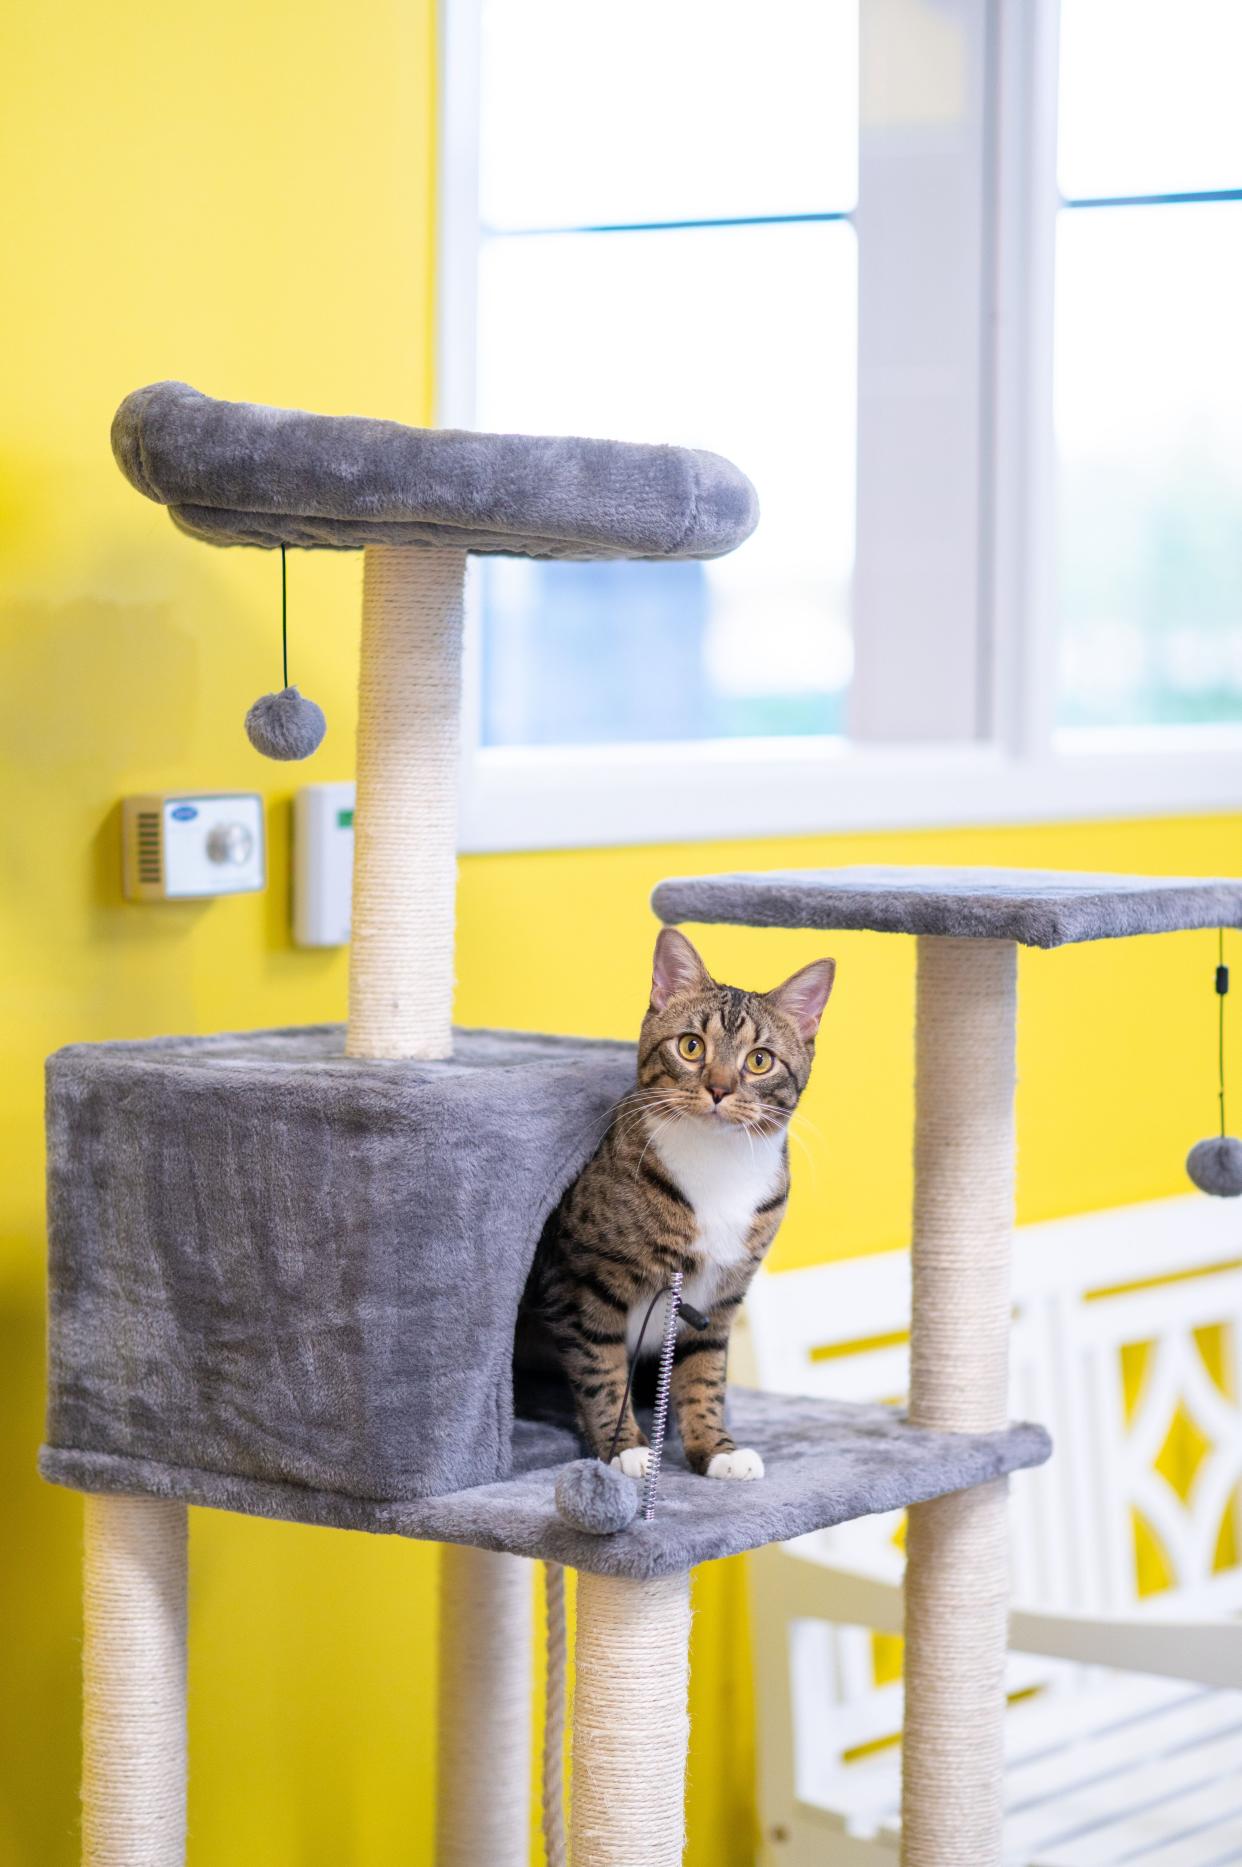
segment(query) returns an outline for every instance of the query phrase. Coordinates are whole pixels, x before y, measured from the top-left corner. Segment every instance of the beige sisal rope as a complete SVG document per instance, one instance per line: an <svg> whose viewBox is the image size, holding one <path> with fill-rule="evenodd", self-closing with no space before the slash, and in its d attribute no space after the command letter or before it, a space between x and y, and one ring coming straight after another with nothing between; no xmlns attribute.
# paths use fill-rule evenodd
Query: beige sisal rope
<svg viewBox="0 0 1242 1867"><path fill-rule="evenodd" d="M1006 941L921 937L918 943L916 1038L916 1117L910 1418L916 1425L973 1433L1001 1428L1007 1421L1010 1241L1013 1221L1016 946ZM1001 1857L1004 1691L1008 1573L1006 1482L1002 1480L914 1507L909 1515L905 1593L905 1719L903 1743L902 1861L909 1867L997 1867Z"/></svg>
<svg viewBox="0 0 1242 1867"><path fill-rule="evenodd" d="M571 1825L572 1867L680 1867L684 1845L684 1779L689 1730L688 1709L689 1576L679 1575L645 1582L583 1573L579 1574L577 1588Z"/></svg>
<svg viewBox="0 0 1242 1867"><path fill-rule="evenodd" d="M564 1568L556 1562L544 1563L545 1594L545 1706L542 1761L542 1824L547 1867L568 1867L564 1811L564 1743L566 1719L567 1645Z"/></svg>
<svg viewBox="0 0 1242 1867"><path fill-rule="evenodd" d="M372 546L365 551L360 669L348 1055L371 1058L438 1058L450 1056L456 875L458 761L465 553L459 550Z"/></svg>
<svg viewBox="0 0 1242 1867"><path fill-rule="evenodd" d="M186 1834L186 1641L187 1511L182 1504L147 1498L88 1495L85 1499L84 1595L83 1860L89 1867L182 1867Z"/></svg>
<svg viewBox="0 0 1242 1867"><path fill-rule="evenodd" d="M531 1808L530 1753L532 1612L531 1565L527 1560L466 1547L446 1547L442 1553L439 1644L440 1680L436 1867L527 1867Z"/></svg>

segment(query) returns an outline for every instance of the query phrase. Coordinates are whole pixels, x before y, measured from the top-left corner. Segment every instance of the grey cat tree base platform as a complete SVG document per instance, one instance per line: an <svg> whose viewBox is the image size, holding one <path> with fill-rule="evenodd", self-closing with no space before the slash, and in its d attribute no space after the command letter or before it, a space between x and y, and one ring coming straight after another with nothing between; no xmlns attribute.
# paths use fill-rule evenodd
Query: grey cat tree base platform
<svg viewBox="0 0 1242 1867"><path fill-rule="evenodd" d="M909 1424L899 1408L777 1396L735 1388L730 1391L730 1426L737 1440L760 1451L768 1470L764 1482L734 1486L706 1481L687 1470L675 1443L669 1443L661 1471L657 1517L613 1535L593 1536L574 1529L557 1514L553 1493L556 1477L583 1449L570 1428L521 1419L515 1422L508 1479L416 1501L373 1500L110 1454L44 1447L39 1466L45 1478L85 1492L149 1496L279 1520L459 1545L561 1564L581 1572L642 1580L681 1575L699 1565L872 1514L906 1507L1043 1463L1052 1451L1048 1435L1036 1425L1016 1424L996 1433L956 1434L925 1431Z"/></svg>

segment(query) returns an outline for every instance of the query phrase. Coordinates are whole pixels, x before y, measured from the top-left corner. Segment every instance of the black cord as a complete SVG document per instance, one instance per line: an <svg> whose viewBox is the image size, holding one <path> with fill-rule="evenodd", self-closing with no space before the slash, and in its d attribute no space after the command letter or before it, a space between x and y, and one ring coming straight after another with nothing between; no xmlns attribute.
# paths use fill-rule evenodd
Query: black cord
<svg viewBox="0 0 1242 1867"><path fill-rule="evenodd" d="M1223 1139L1226 1135L1225 1072L1225 997L1229 989L1229 970L1224 961L1224 932L1222 927L1218 935L1218 961L1215 986L1218 997L1218 1091L1220 1114L1220 1134Z"/></svg>
<svg viewBox="0 0 1242 1867"><path fill-rule="evenodd" d="M287 601L286 548L283 542L280 547L281 559L282 642L283 686L288 687Z"/></svg>
<svg viewBox="0 0 1242 1867"><path fill-rule="evenodd" d="M644 1335L655 1308L661 1297L668 1294L671 1286L658 1289L647 1308L628 1371L626 1384L607 1458L604 1463L611 1465L617 1446L631 1392L635 1370Z"/></svg>
<svg viewBox="0 0 1242 1867"><path fill-rule="evenodd" d="M635 1370L646 1330L655 1308L661 1297L669 1294L673 1288L669 1285L657 1291L647 1309L630 1363L624 1392L606 1463L610 1465L615 1454L633 1382ZM679 1310L679 1318L690 1323L692 1327L701 1332L708 1327L709 1318L683 1300Z"/></svg>

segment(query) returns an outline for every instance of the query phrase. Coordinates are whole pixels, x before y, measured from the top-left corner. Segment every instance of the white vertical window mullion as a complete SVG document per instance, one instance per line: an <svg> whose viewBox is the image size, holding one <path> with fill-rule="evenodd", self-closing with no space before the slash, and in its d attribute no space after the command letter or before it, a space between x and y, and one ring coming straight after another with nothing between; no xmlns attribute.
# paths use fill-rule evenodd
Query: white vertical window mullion
<svg viewBox="0 0 1242 1867"><path fill-rule="evenodd" d="M851 736L860 741L967 742L984 736L989 711L981 680L981 485L984 461L984 324L990 232L987 170L990 5L980 0L865 0L860 45L859 350L858 527L854 595L855 670L850 717Z"/></svg>
<svg viewBox="0 0 1242 1867"><path fill-rule="evenodd" d="M437 234L436 246L434 423L439 427L472 428L475 416L477 357L479 235L479 105L481 0L441 0L438 9L439 56ZM477 574L468 566L464 614L459 799L463 821L470 822L478 810L479 753L482 741L482 636Z"/></svg>
<svg viewBox="0 0 1242 1867"><path fill-rule="evenodd" d="M1006 6L994 0L997 53L994 146L995 199L988 492L984 505L988 545L983 591L985 691L991 737L1011 756L1040 766L1052 758L1056 703L1057 624L1053 383L1057 177L1058 0L1042 0L1039 6Z"/></svg>

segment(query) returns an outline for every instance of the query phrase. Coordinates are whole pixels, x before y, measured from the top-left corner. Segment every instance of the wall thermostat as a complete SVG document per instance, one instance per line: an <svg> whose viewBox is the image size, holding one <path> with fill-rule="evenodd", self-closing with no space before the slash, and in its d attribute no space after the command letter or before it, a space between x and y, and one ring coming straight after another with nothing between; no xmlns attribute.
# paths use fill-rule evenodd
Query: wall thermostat
<svg viewBox="0 0 1242 1867"><path fill-rule="evenodd" d="M354 834L355 783L349 782L304 785L296 793L294 811L293 892L293 930L296 943L303 946L339 946L350 940Z"/></svg>
<svg viewBox="0 0 1242 1867"><path fill-rule="evenodd" d="M122 800L123 886L125 897L137 901L189 899L263 890L265 881L264 814L259 794L144 794Z"/></svg>

